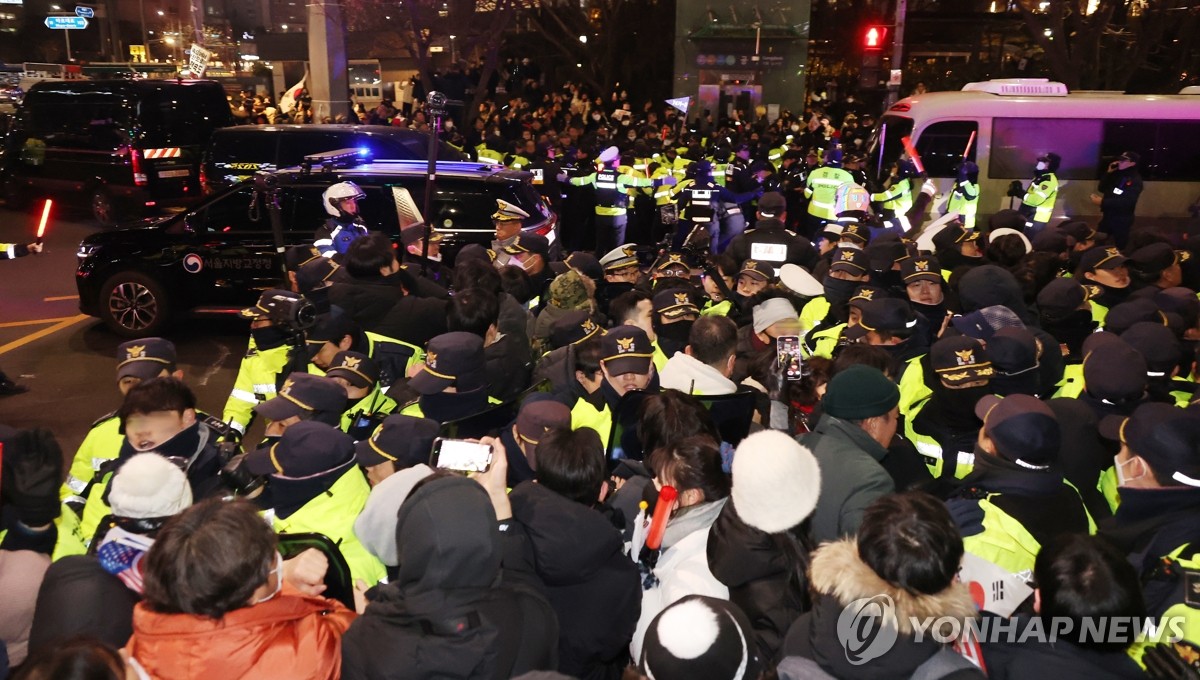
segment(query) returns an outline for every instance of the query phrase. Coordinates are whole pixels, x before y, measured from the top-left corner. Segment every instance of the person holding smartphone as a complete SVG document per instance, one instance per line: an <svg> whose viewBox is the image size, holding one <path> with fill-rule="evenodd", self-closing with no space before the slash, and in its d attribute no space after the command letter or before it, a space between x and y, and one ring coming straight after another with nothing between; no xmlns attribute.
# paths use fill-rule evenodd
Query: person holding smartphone
<svg viewBox="0 0 1200 680"><path fill-rule="evenodd" d="M1137 202L1143 189L1143 184L1138 167L1141 157L1134 151L1125 151L1109 164L1105 175L1101 178L1096 192L1091 195L1092 202L1101 208L1102 216L1099 225L1099 231L1109 234L1117 247L1122 249L1126 246L1133 223Z"/></svg>

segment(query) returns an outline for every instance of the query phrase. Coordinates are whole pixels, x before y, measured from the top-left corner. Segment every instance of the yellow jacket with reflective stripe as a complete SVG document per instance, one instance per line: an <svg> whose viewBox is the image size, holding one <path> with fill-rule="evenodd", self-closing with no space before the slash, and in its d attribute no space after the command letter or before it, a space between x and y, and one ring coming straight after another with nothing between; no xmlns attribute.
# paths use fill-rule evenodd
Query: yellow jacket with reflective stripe
<svg viewBox="0 0 1200 680"><path fill-rule="evenodd" d="M581 397L571 409L571 428L575 430L584 427L588 427L596 431L600 438L603 446L607 449L609 439L612 427L612 413L606 404L601 410L597 410L591 403Z"/></svg>
<svg viewBox="0 0 1200 680"><path fill-rule="evenodd" d="M1057 197L1058 185L1057 177L1052 173L1044 173L1040 182L1031 182L1023 197L1023 204L1035 208L1034 221L1047 222L1051 218Z"/></svg>
<svg viewBox="0 0 1200 680"><path fill-rule="evenodd" d="M901 414L910 419L917 414L914 410L918 404L932 395L932 389L925 384L924 370L921 364L922 355L909 360L902 371L899 383L900 396L899 409Z"/></svg>
<svg viewBox="0 0 1200 680"><path fill-rule="evenodd" d="M957 213L961 216L964 228L968 230L974 229L978 209L979 189L978 184L965 180L955 184L947 204L947 212Z"/></svg>
<svg viewBox="0 0 1200 680"><path fill-rule="evenodd" d="M113 415L109 416L96 422L88 432L76 453L72 461L67 479L60 488L60 500L82 505L86 500L81 495L100 467L104 462L117 458L125 436L120 433L120 419Z"/></svg>
<svg viewBox="0 0 1200 680"><path fill-rule="evenodd" d="M254 417L253 409L255 405L275 396L279 373L284 370L288 362L289 345L285 345L261 351L256 349L253 339L250 339L246 355L242 359L238 373L222 414L222 420L241 433L244 434Z"/></svg>
<svg viewBox="0 0 1200 680"><path fill-rule="evenodd" d="M850 173L842 168L830 167L826 166L818 168L810 173L806 181L804 193L805 197L809 199L808 214L821 219L830 220L836 219L836 196L838 187L846 183L854 183L854 178Z"/></svg>
<svg viewBox="0 0 1200 680"><path fill-rule="evenodd" d="M807 333L826 317L831 307L827 299L823 296L818 296L806 302L801 311L799 317L801 328L803 333Z"/></svg>
<svg viewBox="0 0 1200 680"><path fill-rule="evenodd" d="M278 534L313 532L323 534L337 544L350 569L354 580L362 579L369 585L377 584L387 575L384 565L366 549L355 535L353 530L354 522L364 507L371 489L358 465L352 465L326 492L319 494L286 519L280 519L269 511L265 514Z"/></svg>
<svg viewBox="0 0 1200 680"><path fill-rule="evenodd" d="M905 214L912 206L912 181L905 176L883 191L871 194L870 200L880 202L883 210L890 210L897 214Z"/></svg>
<svg viewBox="0 0 1200 680"><path fill-rule="evenodd" d="M990 499L1000 494L992 493L979 501L980 508L984 510L983 532L963 539L965 551L991 562L1013 574L1032 573L1036 556L1040 549L1040 544L1021 523L992 503ZM1089 534L1096 534L1096 523L1084 507L1088 520ZM1069 482L1064 480L1064 484L1074 489Z"/></svg>
<svg viewBox="0 0 1200 680"><path fill-rule="evenodd" d="M904 420L904 435L914 446L929 469L931 475L934 479L938 479L942 476L943 460L943 449L940 443L933 437L916 431L913 426L913 421L929 401L927 396L912 408L911 416L906 416ZM956 456L955 479L962 479L973 470L974 458L974 452L957 451Z"/></svg>

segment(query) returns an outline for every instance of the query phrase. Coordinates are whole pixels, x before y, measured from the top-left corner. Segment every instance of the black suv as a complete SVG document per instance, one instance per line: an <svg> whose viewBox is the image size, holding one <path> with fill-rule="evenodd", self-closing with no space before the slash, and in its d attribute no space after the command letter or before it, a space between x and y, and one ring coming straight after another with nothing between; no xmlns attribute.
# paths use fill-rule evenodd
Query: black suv
<svg viewBox="0 0 1200 680"><path fill-rule="evenodd" d="M101 318L116 333L125 337L140 337L160 334L173 315L184 313L233 313L254 303L261 291L282 284L281 265L273 244L270 214L252 179L221 192L192 210L168 217L147 220L91 235L80 243L76 276L81 312ZM294 168L274 173L278 180L286 246L308 244L327 217L321 195L329 185L348 180L360 185L367 197L358 206L368 226L398 239L399 226L420 218L418 207L424 200L426 162L413 161L369 161L352 167L308 170ZM444 235L442 250L447 263L467 243L489 244L495 234L491 218L499 198L518 205L531 215L522 227L554 240L557 217L532 186L531 174L478 163L438 162L434 201L429 221Z"/></svg>
<svg viewBox="0 0 1200 680"><path fill-rule="evenodd" d="M94 218L104 226L158 212L163 208L193 205L202 198L199 174L201 154L213 130L233 123L222 84L203 80L82 80L38 82L25 96L6 140L0 177L9 207L19 207L35 197L46 196L88 205Z"/></svg>
<svg viewBox="0 0 1200 680"><path fill-rule="evenodd" d="M225 128L214 132L205 151L201 167L201 181L206 192L212 193L249 177L266 166L284 168L298 165L309 155L349 148L361 149L372 158L391 160L422 160L428 158L429 136L423 132L376 125L324 124L282 124L278 125L248 125ZM468 155L439 140L438 161L469 161Z"/></svg>

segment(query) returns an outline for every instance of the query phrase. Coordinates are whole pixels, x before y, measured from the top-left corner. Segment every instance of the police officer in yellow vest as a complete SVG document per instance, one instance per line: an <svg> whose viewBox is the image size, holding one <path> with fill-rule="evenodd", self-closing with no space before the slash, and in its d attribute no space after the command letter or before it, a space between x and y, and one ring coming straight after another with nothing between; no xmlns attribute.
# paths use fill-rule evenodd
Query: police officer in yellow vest
<svg viewBox="0 0 1200 680"><path fill-rule="evenodd" d="M600 363L603 380L598 390L587 397L580 397L571 409L571 428L589 427L596 431L607 448L612 427L613 411L623 396L631 390L657 390L657 377L652 361L653 348L645 331L634 326L623 325L612 329L600 339L602 351Z"/></svg>
<svg viewBox="0 0 1200 680"><path fill-rule="evenodd" d="M1114 247L1096 247L1084 252L1075 273L1075 278L1082 284L1097 285L1100 289L1100 293L1090 297L1095 319L1102 325L1109 309L1128 299L1132 289L1132 281L1127 265L1130 260Z"/></svg>
<svg viewBox="0 0 1200 680"><path fill-rule="evenodd" d="M1037 158L1035 175L1026 190L1018 211L1026 220L1025 228L1028 236L1032 237L1045 228L1053 215L1059 186L1056 174L1061 162L1061 157L1054 153L1046 153Z"/></svg>
<svg viewBox="0 0 1200 680"><path fill-rule="evenodd" d="M298 307L305 301L299 294L280 289L272 289L263 292L255 306L241 310L241 317L250 320L250 339L247 351L241 362L237 376L224 408L222 419L240 434L244 434L253 421L255 405L274 397L285 376L296 370L303 370L308 363L303 331L290 323L286 310Z"/></svg>
<svg viewBox="0 0 1200 680"><path fill-rule="evenodd" d="M804 235L811 237L819 232L823 224L836 221L836 194L839 187L847 183L853 183L853 176L841 167L842 151L837 147L826 152L824 166L809 173L805 183L804 195L808 202L808 218Z"/></svg>
<svg viewBox="0 0 1200 680"><path fill-rule="evenodd" d="M979 341L967 336L942 337L929 350L929 363L936 378L931 395L914 405L905 423L905 435L922 455L934 478L947 481L965 477L972 470L976 440L981 423L975 414L975 404L989 392L989 383L994 374L994 369L985 349Z"/></svg>
<svg viewBox="0 0 1200 680"><path fill-rule="evenodd" d="M616 164L619 160L619 150L614 146L610 146L598 156L598 171L585 176L572 178L569 182L575 186L591 185L595 187L596 195L595 216L597 232L597 252L605 252L625 242L625 233L630 196L639 188L652 187L653 183L650 179L633 177L632 175L618 173Z"/></svg>
<svg viewBox="0 0 1200 680"><path fill-rule="evenodd" d="M975 406L976 416L983 422L975 449L974 468L946 503L963 536L965 551L990 562L1011 573L1028 579L1041 544L1063 533L1094 533L1096 528L1077 491L1064 479L1056 461L1061 443L1061 431L1056 416L1044 402L1031 396L1018 394L1005 397L985 396Z"/></svg>
<svg viewBox="0 0 1200 680"><path fill-rule="evenodd" d="M81 496L103 463L116 458L124 440L120 421L115 410L94 421L73 459L66 480L60 489L60 499L77 512L81 513L86 499ZM122 343L117 350L117 384L123 398L135 386L143 381L158 377L170 376L183 380L183 371L176 368L176 352L174 344L162 338L151 337Z"/></svg>
<svg viewBox="0 0 1200 680"><path fill-rule="evenodd" d="M348 435L326 424L309 421L290 426L280 441L248 453L243 464L249 473L266 477L267 481L263 493L253 500L264 512L265 517L278 534L315 532L328 537L335 543L350 568L352 578L374 585L387 575L382 563L367 551L353 532L354 523L365 504L371 488L356 462L354 443Z"/></svg>
<svg viewBox="0 0 1200 680"><path fill-rule="evenodd" d="M979 167L971 161L963 161L958 168L956 180L947 203L946 213L958 213L964 228L974 231L980 192L978 181Z"/></svg>
<svg viewBox="0 0 1200 680"><path fill-rule="evenodd" d="M424 360L409 380L407 386L420 395L418 399L407 404L400 410L400 414L433 419L441 423L457 420L480 413L499 401L488 397L483 338L472 333L457 331L437 336L430 341Z"/></svg>
<svg viewBox="0 0 1200 680"><path fill-rule="evenodd" d="M1200 582L1200 421L1194 408L1185 410L1161 403L1149 403L1141 406L1129 417L1112 416L1100 422L1100 430L1103 435L1118 442L1121 447L1115 462L1120 503L1111 522L1104 525L1100 533L1130 559L1141 578L1147 613L1154 617L1183 617L1183 640L1167 646L1194 660L1200 651L1200 604L1194 586ZM1139 649L1132 654L1146 665L1147 658L1167 650ZM1162 644L1162 639L1147 641Z"/></svg>
<svg viewBox="0 0 1200 680"><path fill-rule="evenodd" d="M335 357L325 376L341 385L347 392L348 406L340 421L340 429L348 434L357 442L368 437L381 422L398 407L395 401L383 393L379 381L379 370L374 361L364 354L356 352L341 352Z"/></svg>
<svg viewBox="0 0 1200 680"><path fill-rule="evenodd" d="M885 222L890 225L890 230L903 234L908 233L911 228L907 215L913 204L913 179L918 177L918 170L912 161L905 157L898 161L893 167L890 175L885 181L882 191L871 194L871 200L879 204L881 215Z"/></svg>

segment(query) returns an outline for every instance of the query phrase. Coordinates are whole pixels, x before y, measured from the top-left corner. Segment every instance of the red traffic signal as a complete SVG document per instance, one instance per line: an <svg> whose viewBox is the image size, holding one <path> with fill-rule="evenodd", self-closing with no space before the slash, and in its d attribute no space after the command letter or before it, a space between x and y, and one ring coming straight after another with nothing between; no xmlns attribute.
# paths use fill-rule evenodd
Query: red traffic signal
<svg viewBox="0 0 1200 680"><path fill-rule="evenodd" d="M874 25L867 27L863 35L863 45L866 50L878 50L883 48L883 44L887 34L887 27Z"/></svg>

